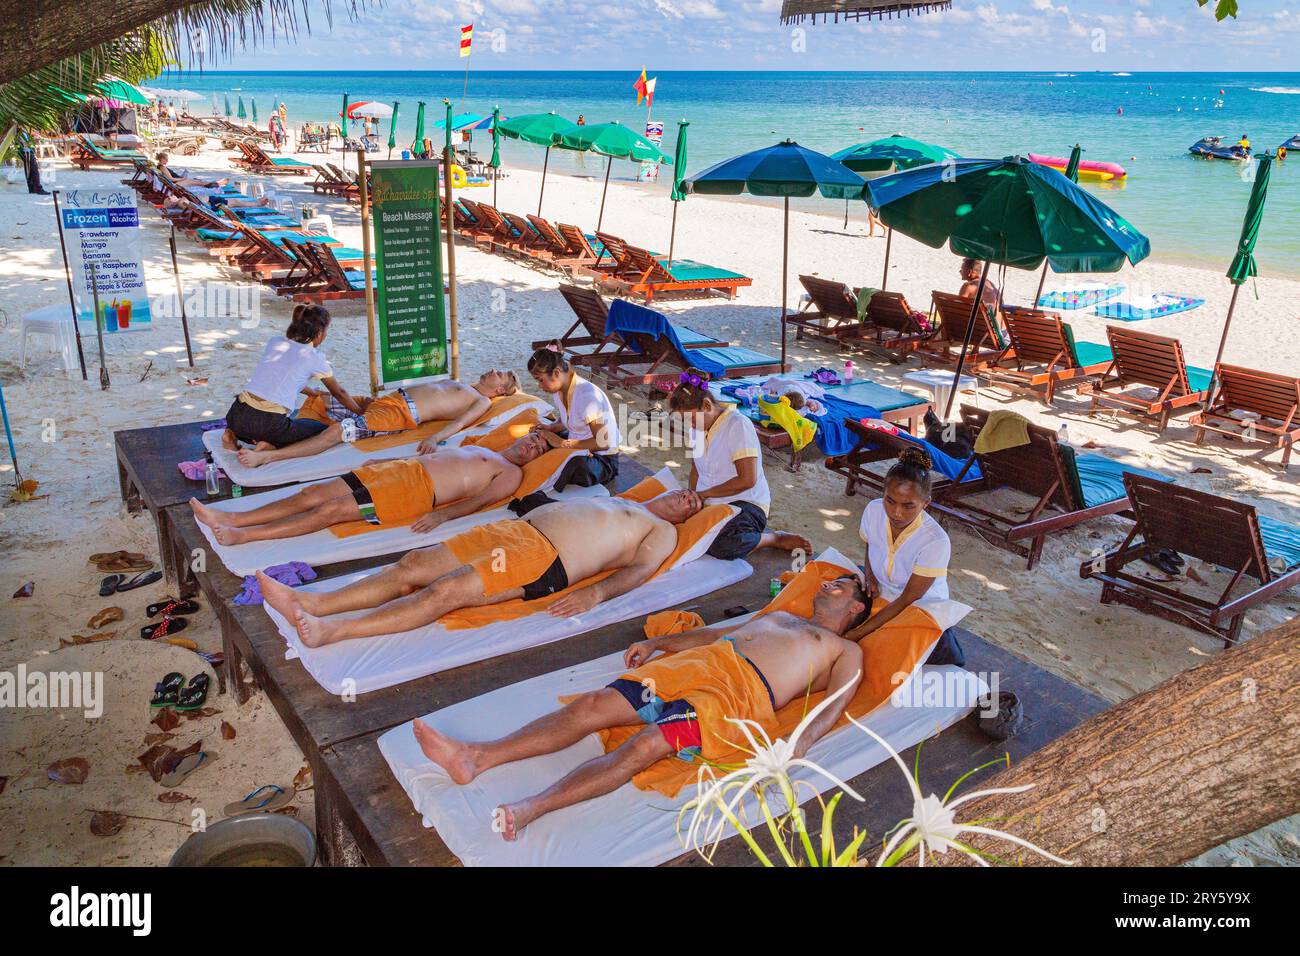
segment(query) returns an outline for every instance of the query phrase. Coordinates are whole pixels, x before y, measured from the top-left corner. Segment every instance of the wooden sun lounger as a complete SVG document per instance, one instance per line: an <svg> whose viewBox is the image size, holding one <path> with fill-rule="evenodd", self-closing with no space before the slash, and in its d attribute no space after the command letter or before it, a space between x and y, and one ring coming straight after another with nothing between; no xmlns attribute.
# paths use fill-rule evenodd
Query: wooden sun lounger
<svg viewBox="0 0 1300 956"><path fill-rule="evenodd" d="M979 374L986 382L1016 393L1031 395L1051 405L1057 388L1063 384L1076 385L1094 379L1106 371L1113 359L1108 349L1089 343L1076 343L1068 326L1058 313L1004 305L1003 313L1010 350L1001 365L986 368Z"/></svg>
<svg viewBox="0 0 1300 956"><path fill-rule="evenodd" d="M675 260L671 270L659 259L643 248L624 244L621 251L623 255L613 279L628 294L642 297L649 303L658 294L677 292L721 292L734 299L739 288L753 285L751 278L704 264L682 259ZM714 274L693 275L698 272L705 273L710 271ZM605 242L603 234L599 234L600 239Z"/></svg>
<svg viewBox="0 0 1300 956"><path fill-rule="evenodd" d="M1136 524L1118 548L1101 557L1082 562L1080 576L1102 581L1102 604L1123 604L1223 639L1227 647L1239 640L1244 612L1300 583L1300 529L1290 528L1297 544L1289 559L1278 554L1284 567L1274 569L1261 525L1262 519L1253 506L1211 494L1130 474L1124 477ZM1217 566L1232 574L1227 587L1211 600L1123 570L1128 565L1164 549ZM1259 584L1234 599L1231 594L1244 577L1254 578ZM1270 532L1289 527L1277 521L1269 526Z"/></svg>
<svg viewBox="0 0 1300 956"><path fill-rule="evenodd" d="M617 264L611 258L604 256L593 247L584 232L576 226L557 222L556 227L574 261L572 268L573 273L599 278L607 275L617 268Z"/></svg>
<svg viewBox="0 0 1300 956"><path fill-rule="evenodd" d="M800 275L799 280L811 299L812 307L808 311L785 315L785 323L795 330L796 341L808 338L840 344L860 338L868 327L857 317L857 302L855 294L846 284L809 275Z"/></svg>
<svg viewBox="0 0 1300 956"><path fill-rule="evenodd" d="M903 438L882 430L869 427L856 420L848 419L843 424L857 439L857 446L845 455L830 456L825 459L824 466L829 470L844 476L846 480L845 495L853 497L859 487L878 493L883 492L884 482L884 473L871 470L866 465L886 462L893 463L905 449L921 447ZM932 478L932 492L943 489L952 482L935 471Z"/></svg>
<svg viewBox="0 0 1300 956"><path fill-rule="evenodd" d="M310 175L313 171L313 165L288 158L278 164L258 142L239 141L237 145L240 155L231 159L232 163L258 173L278 175Z"/></svg>
<svg viewBox="0 0 1300 956"><path fill-rule="evenodd" d="M932 321L936 328L934 336L916 346L926 360L945 365L956 365L969 321L973 299L935 290L932 293ZM987 310L981 309L978 315L970 346L964 362L964 369L975 372L997 365L1010 355L1011 349L1006 343L995 318L990 316Z"/></svg>
<svg viewBox="0 0 1300 956"><path fill-rule="evenodd" d="M559 290L575 315L575 321L559 339L562 353L571 363L594 369L618 368L621 363L641 359L619 335L607 332L608 307L599 293L594 289L561 283ZM539 340L530 344L534 350L546 347L551 340Z"/></svg>
<svg viewBox="0 0 1300 956"><path fill-rule="evenodd" d="M865 317L872 333L875 347L883 351L895 362L905 360L908 354L917 349L933 335L933 330L928 331L923 328L901 292L879 291L873 294L867 306Z"/></svg>
<svg viewBox="0 0 1300 956"><path fill-rule="evenodd" d="M295 302L321 303L328 301L360 299L365 298L364 273L359 284L348 277L343 265L335 255L331 247L315 243L293 243L294 253L303 257L314 266L310 274L285 290Z"/></svg>
<svg viewBox="0 0 1300 956"><path fill-rule="evenodd" d="M83 134L77 136L73 142L73 153L68 157L70 161L84 171L90 169L92 165L121 166L146 159L145 155L137 150L115 150L102 148L87 136Z"/></svg>
<svg viewBox="0 0 1300 956"><path fill-rule="evenodd" d="M1206 399L1210 372L1186 366L1180 342L1176 339L1112 325L1106 328L1114 359L1102 377L1092 383L1092 413L1100 406L1140 420L1155 420L1158 432L1163 432L1172 413L1200 404ZM1156 397L1134 395L1127 390L1135 386L1155 389Z"/></svg>
<svg viewBox="0 0 1300 956"><path fill-rule="evenodd" d="M536 230L526 218L513 213L501 213L513 238L510 244L510 248L534 260L550 264L552 251L547 242Z"/></svg>
<svg viewBox="0 0 1300 956"><path fill-rule="evenodd" d="M1213 400L1214 405L1191 418L1191 425L1197 429L1196 444L1203 443L1208 431L1246 441L1262 443L1282 450L1282 468L1288 467L1294 443L1300 439L1300 377L1260 371L1220 363L1214 370L1218 388ZM1233 413L1248 413L1257 417L1244 419Z"/></svg>
<svg viewBox="0 0 1300 956"><path fill-rule="evenodd" d="M932 511L968 526L991 544L1027 558L1030 571L1038 564L1046 536L1104 516L1116 514L1131 515L1128 500L1123 497L1090 507L1080 498L1067 456L1074 453L1058 443L1055 431L1029 423L1029 444L989 453L977 453L950 484L934 493ZM968 500L970 495L1009 488L1035 500L1028 514L1016 509L997 510L978 506ZM975 438L988 420L988 411L962 404L961 419ZM965 477L972 463L978 463L982 477L972 480Z"/></svg>
<svg viewBox="0 0 1300 956"><path fill-rule="evenodd" d="M317 179L309 184L314 191L321 194L339 196L348 196L358 191L359 188L354 178L346 179L340 176L336 168L321 164L315 164L311 167L317 174Z"/></svg>
<svg viewBox="0 0 1300 956"><path fill-rule="evenodd" d="M581 254L575 254L571 249L569 244L552 223L538 216L530 214L526 218L541 241L540 251L551 264L571 272L578 268L595 262L597 257L586 257Z"/></svg>

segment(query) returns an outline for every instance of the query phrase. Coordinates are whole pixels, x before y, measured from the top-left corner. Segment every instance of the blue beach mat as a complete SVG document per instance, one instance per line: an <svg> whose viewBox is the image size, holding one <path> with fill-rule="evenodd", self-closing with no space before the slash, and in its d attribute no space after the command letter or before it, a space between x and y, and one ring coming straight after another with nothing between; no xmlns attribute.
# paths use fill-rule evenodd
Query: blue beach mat
<svg viewBox="0 0 1300 956"><path fill-rule="evenodd" d="M1127 322L1145 320L1189 311L1204 304L1205 299L1178 295L1170 293L1157 293L1134 301L1125 300L1111 301L1098 306L1093 310L1095 315Z"/></svg>
<svg viewBox="0 0 1300 956"><path fill-rule="evenodd" d="M1086 285L1070 289L1052 290L1041 295L1038 300L1038 307L1059 310L1077 310L1104 303L1120 295L1126 286L1120 285L1102 286Z"/></svg>

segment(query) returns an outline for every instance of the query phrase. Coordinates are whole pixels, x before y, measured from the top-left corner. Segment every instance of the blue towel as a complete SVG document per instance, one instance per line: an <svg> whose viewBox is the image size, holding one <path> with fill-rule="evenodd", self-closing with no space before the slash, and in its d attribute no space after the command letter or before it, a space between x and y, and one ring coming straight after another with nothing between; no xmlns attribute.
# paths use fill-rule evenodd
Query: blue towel
<svg viewBox="0 0 1300 956"><path fill-rule="evenodd" d="M780 359L752 350L719 344L715 347L685 349L682 336L662 313L623 299L615 299L611 305L605 331L616 334L629 333L645 334L657 339L665 337L696 367L712 376L722 376L734 369L750 366L776 364ZM692 333L686 337L689 342L700 341L699 333ZM634 343L629 341L629 346L638 351Z"/></svg>
<svg viewBox="0 0 1300 956"><path fill-rule="evenodd" d="M1300 528L1264 515L1258 515L1261 535L1267 559L1281 558L1288 570L1300 565Z"/></svg>

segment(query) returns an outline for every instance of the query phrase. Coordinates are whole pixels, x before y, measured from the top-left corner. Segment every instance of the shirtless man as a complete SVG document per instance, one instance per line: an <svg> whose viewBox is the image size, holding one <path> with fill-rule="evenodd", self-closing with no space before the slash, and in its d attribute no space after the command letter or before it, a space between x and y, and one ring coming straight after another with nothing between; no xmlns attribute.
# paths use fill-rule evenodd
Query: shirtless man
<svg viewBox="0 0 1300 956"><path fill-rule="evenodd" d="M821 713L800 736L794 755L800 757L835 725L860 682L863 657L860 645L841 636L860 623L871 604L856 576L847 576L821 584L810 619L783 612L769 612L740 625L698 629L634 643L625 654L625 665L633 670L604 688L579 695L563 707L498 740L482 743L459 742L418 719L412 725L424 755L444 769L455 783L465 785L494 766L561 751L597 731L646 723L645 727L619 747L580 766L543 792L498 808L497 822L506 840L513 840L530 822L547 813L611 792L659 760L675 755L690 760L736 738L734 727L708 725L709 720L690 703L691 689L676 699L664 700L655 693L655 654L672 653L679 668L685 654L701 658L696 692L702 700L712 687L743 680L762 682L753 699L770 701L753 713L726 713L727 717L756 720L771 733L777 710L811 692L848 690ZM746 663L730 669L710 665L736 654Z"/></svg>
<svg viewBox="0 0 1300 956"><path fill-rule="evenodd" d="M295 626L301 641L309 647L417 629L461 608L490 605L514 599L538 600L609 569L615 572L554 602L548 613L562 618L576 615L632 589L649 579L677 546L677 525L701 510L701 501L692 491L666 493L644 505L618 498L594 498L546 503L527 512L526 519L503 520L475 527L432 547L410 551L391 568L335 591L297 591L257 572L265 600ZM334 616L364 608L370 612L353 618Z"/></svg>
<svg viewBox="0 0 1300 956"><path fill-rule="evenodd" d="M255 467L272 462L317 454L342 443L349 443L372 435L413 429L423 421L449 420L445 427L419 444L417 449L420 454L431 453L443 441L467 427L489 409L492 398L515 394L518 390L517 376L513 372L493 369L483 374L475 385L449 380L400 388L369 402L359 417L331 402L330 416L346 415L307 440L280 448L241 449L237 455L244 466Z"/></svg>
<svg viewBox="0 0 1300 956"><path fill-rule="evenodd" d="M410 524L413 531L426 534L449 520L469 515L486 506L513 497L523 477L522 467L544 454L548 446L540 436L527 434L500 453L482 448L440 448L430 454L409 459L371 460L348 475L310 486L293 495L246 512L231 512L208 507L191 497L190 504L197 520L213 529L214 537L223 545L293 537L363 518L371 523L394 526Z"/></svg>

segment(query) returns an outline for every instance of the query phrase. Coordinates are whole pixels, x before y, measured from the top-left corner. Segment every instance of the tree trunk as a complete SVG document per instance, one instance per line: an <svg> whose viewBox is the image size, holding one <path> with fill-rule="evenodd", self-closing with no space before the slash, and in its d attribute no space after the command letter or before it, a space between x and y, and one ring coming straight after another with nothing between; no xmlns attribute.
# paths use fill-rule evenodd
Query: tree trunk
<svg viewBox="0 0 1300 956"><path fill-rule="evenodd" d="M988 826L1010 832L1076 864L1095 866L1175 865L1300 810L1300 621L1291 621L1088 720L1018 764L975 786L992 788L1035 784L1031 791L981 799L958 810L958 820L997 819ZM1002 859L1034 864L1046 861L1009 843L978 837L970 845ZM952 852L929 861L950 866L972 861Z"/></svg>

